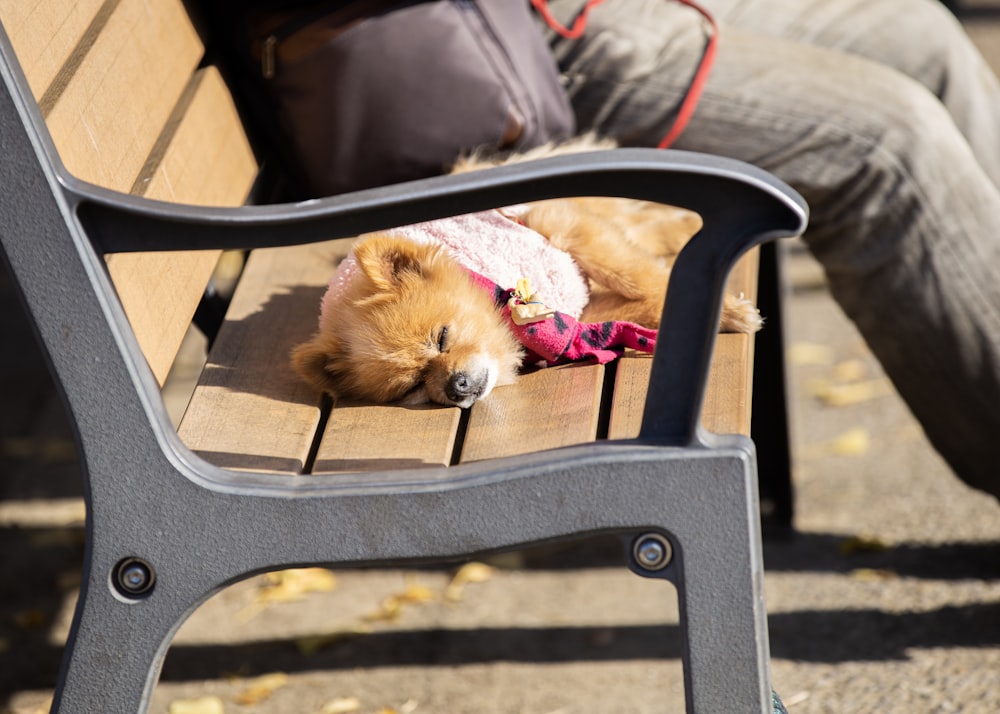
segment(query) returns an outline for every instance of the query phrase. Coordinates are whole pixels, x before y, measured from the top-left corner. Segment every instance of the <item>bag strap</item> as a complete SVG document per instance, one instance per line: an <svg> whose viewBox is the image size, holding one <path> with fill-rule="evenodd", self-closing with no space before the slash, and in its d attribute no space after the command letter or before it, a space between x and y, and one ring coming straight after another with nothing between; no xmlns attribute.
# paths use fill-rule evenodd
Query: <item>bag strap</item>
<svg viewBox="0 0 1000 714"><path fill-rule="evenodd" d="M584 33L588 21L589 11L603 2L603 0L588 0L586 4L575 19L571 28L564 27L549 11L547 0L531 0L531 4L539 13L548 26L558 34L567 39L579 39Z"/></svg>
<svg viewBox="0 0 1000 714"><path fill-rule="evenodd" d="M705 9L693 0L675 0L699 12L707 22L710 30L707 43L698 66L672 126L660 141L657 148L662 149L668 148L682 133L691 119L706 83L714 62L717 48L718 26L713 16ZM532 5L551 29L566 39L579 39L584 34L591 10L605 0L588 0L569 28L559 23L549 10L547 0L531 0Z"/></svg>

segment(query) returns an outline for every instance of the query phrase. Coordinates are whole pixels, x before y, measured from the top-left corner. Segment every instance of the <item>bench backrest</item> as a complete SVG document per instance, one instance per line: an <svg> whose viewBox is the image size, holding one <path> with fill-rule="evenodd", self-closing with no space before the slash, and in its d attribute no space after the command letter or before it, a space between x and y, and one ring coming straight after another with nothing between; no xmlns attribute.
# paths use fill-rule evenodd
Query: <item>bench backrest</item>
<svg viewBox="0 0 1000 714"><path fill-rule="evenodd" d="M74 2L51 0L0 0L0 15L67 170L79 178L115 190L172 202L219 206L243 204L258 168L229 94L216 67L199 67L205 50L180 0L78 0ZM107 258L109 270L150 367L162 385L220 255L216 250L181 253L112 255Z"/></svg>

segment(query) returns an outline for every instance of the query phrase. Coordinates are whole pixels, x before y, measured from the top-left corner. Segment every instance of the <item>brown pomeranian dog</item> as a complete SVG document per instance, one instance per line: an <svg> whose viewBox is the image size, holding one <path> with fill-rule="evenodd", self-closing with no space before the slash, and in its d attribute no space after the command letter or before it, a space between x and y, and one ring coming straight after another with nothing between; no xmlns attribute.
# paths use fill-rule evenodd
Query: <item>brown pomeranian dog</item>
<svg viewBox="0 0 1000 714"><path fill-rule="evenodd" d="M378 403L436 403L466 408L489 394L494 387L514 382L525 354L501 312L495 296L474 281L469 270L484 274L504 288L512 288L520 275L528 275L549 306L587 322L626 321L651 328L658 327L673 258L700 227L700 218L692 212L664 205L627 199L594 197L547 200L512 209L517 225L502 210L426 224L361 237L339 269L323 302L317 334L293 351L293 366L304 379L337 399ZM763 323L753 304L740 296L726 295L720 329L725 332L755 332ZM511 239L491 233L502 222L524 232ZM534 237L542 244L535 252L510 258ZM472 160L457 167L467 171L489 164ZM492 261L500 257L506 265L497 268Z"/></svg>

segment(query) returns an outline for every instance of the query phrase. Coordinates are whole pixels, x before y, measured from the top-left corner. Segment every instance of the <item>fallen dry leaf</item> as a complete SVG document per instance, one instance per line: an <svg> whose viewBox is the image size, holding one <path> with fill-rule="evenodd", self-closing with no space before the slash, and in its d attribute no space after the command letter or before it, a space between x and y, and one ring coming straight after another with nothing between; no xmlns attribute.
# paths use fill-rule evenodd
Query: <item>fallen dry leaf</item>
<svg viewBox="0 0 1000 714"><path fill-rule="evenodd" d="M495 569L488 565L473 561L465 564L458 570L452 580L446 588L444 596L448 602L457 602L462 599L466 584L473 584L484 583L490 580L495 574Z"/></svg>
<svg viewBox="0 0 1000 714"><path fill-rule="evenodd" d="M833 368L833 375L834 379L840 382L857 382L861 381L869 375L869 369L865 362L859 359L849 359L838 363Z"/></svg>
<svg viewBox="0 0 1000 714"><path fill-rule="evenodd" d="M856 427L845 432L829 441L805 445L800 453L803 458L820 458L830 456L856 456L865 454L870 449L871 439L867 429Z"/></svg>
<svg viewBox="0 0 1000 714"><path fill-rule="evenodd" d="M842 555L848 556L860 553L882 552L891 549L892 546L878 538L870 536L859 535L846 539L838 544L838 552Z"/></svg>
<svg viewBox="0 0 1000 714"><path fill-rule="evenodd" d="M361 710L361 704L359 699L355 697L345 697L336 699L329 702L322 708L320 714L348 714Z"/></svg>
<svg viewBox="0 0 1000 714"><path fill-rule="evenodd" d="M398 618L405 605L420 604L439 599L438 594L430 588L415 581L410 581L403 591L387 596L381 603L379 609L365 616L366 621L392 621Z"/></svg>
<svg viewBox="0 0 1000 714"><path fill-rule="evenodd" d="M298 638L295 642L298 651L304 656L309 656L348 639L372 633L372 629L369 625L359 624L351 628L334 632Z"/></svg>
<svg viewBox="0 0 1000 714"><path fill-rule="evenodd" d="M855 580L863 582L880 582L897 578L898 574L894 571L887 569L860 568L850 571L849 577Z"/></svg>
<svg viewBox="0 0 1000 714"><path fill-rule="evenodd" d="M399 596L404 601L410 603L422 603L437 600L439 597L438 593L428 586L422 584L415 581L411 581L406 588Z"/></svg>
<svg viewBox="0 0 1000 714"><path fill-rule="evenodd" d="M247 686L239 693L234 696L234 701L239 704L248 706L257 704L269 698L279 689L287 685L289 680L288 675L282 672L276 672L263 675L247 682Z"/></svg>
<svg viewBox="0 0 1000 714"><path fill-rule="evenodd" d="M786 708L800 704L808 700L811 695L808 691L803 690L793 694L789 697L783 697L782 702L786 707Z"/></svg>
<svg viewBox="0 0 1000 714"><path fill-rule="evenodd" d="M264 584L260 586L254 601L238 612L235 616L240 623L247 623L266 608L274 604L301 601L310 593L327 592L337 589L336 575L325 568L312 568L290 569L271 572L263 576Z"/></svg>
<svg viewBox="0 0 1000 714"><path fill-rule="evenodd" d="M870 447L870 438L869 433L866 429L858 427L847 431L835 438L831 443L831 450L834 455L861 455L867 452Z"/></svg>
<svg viewBox="0 0 1000 714"><path fill-rule="evenodd" d="M828 406L837 407L850 406L891 394L892 390L891 384L887 378L879 378L865 381L843 384L824 379L814 379L807 383L807 390L810 395L818 399Z"/></svg>
<svg viewBox="0 0 1000 714"><path fill-rule="evenodd" d="M400 615L402 608L402 602L395 596L391 595L384 598L377 609L365 615L363 619L368 622L390 622L396 620Z"/></svg>
<svg viewBox="0 0 1000 714"><path fill-rule="evenodd" d="M196 699L186 700L176 700L170 703L168 707L168 714L225 714L225 709L222 700L214 696L207 696Z"/></svg>
<svg viewBox="0 0 1000 714"><path fill-rule="evenodd" d="M791 363L798 366L825 366L833 364L834 360L834 350L828 346L820 344L799 342L791 345L788 351L788 356Z"/></svg>
<svg viewBox="0 0 1000 714"><path fill-rule="evenodd" d="M45 626L48 622L49 618L45 611L36 608L15 612L10 618L16 627L23 630L35 630Z"/></svg>
<svg viewBox="0 0 1000 714"><path fill-rule="evenodd" d="M388 707L384 707L376 711L376 714L412 714L419 706L417 702L411 699L407 701L398 708Z"/></svg>
<svg viewBox="0 0 1000 714"><path fill-rule="evenodd" d="M268 573L265 577L268 584L262 587L259 592L257 598L259 602L291 602L303 599L306 594L317 592L329 592L337 588L336 576L329 570L322 568L303 568L301 569L290 569Z"/></svg>

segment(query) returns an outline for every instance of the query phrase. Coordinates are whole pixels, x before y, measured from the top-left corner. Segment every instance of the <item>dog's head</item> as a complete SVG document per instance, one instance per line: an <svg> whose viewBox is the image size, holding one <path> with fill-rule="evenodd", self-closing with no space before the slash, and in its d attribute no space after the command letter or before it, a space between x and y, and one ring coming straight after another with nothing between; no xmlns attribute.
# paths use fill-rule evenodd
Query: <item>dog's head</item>
<svg viewBox="0 0 1000 714"><path fill-rule="evenodd" d="M468 274L443 249L392 236L376 235L360 240L353 250L358 269L340 300L325 311L319 331L311 341L296 348L292 360L298 372L309 381L337 398L375 402L435 403L465 407L488 395L496 385L513 382L523 354L489 293L474 285Z"/></svg>

